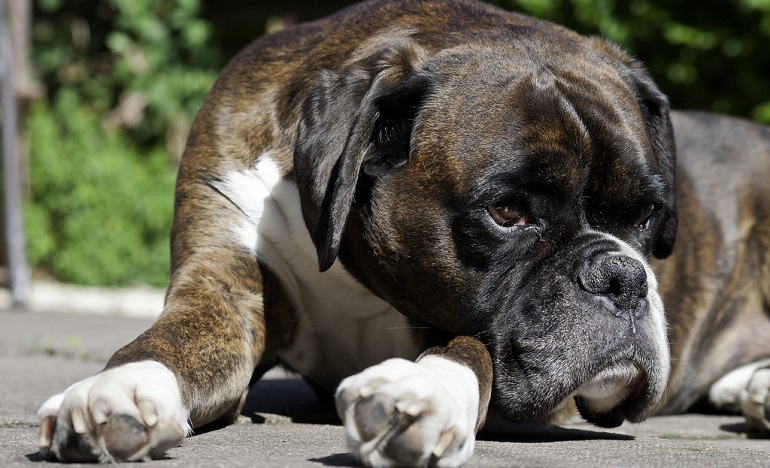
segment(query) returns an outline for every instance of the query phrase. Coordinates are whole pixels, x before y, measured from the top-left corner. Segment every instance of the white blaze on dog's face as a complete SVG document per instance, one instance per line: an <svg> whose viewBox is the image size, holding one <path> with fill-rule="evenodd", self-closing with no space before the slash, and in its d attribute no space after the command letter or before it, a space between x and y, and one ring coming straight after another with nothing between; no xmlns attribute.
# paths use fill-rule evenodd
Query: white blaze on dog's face
<svg viewBox="0 0 770 468"><path fill-rule="evenodd" d="M482 46L464 46L434 54L405 53L404 63L417 56L413 71L404 71L391 89L361 92L364 100L372 95L372 125L359 127L364 110L348 128L344 151L363 145L357 165L341 158L335 168L315 172L328 175L302 194L306 219L324 267L337 255L356 278L410 318L455 334L474 335L487 343L494 360L494 401L503 414L516 420L541 419L573 395L586 418L607 426L643 419L660 399L668 374L668 354L662 305L646 257L669 255L675 233L673 154L667 101L635 63L604 43L566 44L554 55L535 38L516 41L517 54L500 55ZM328 92L321 83L313 116L300 123L300 137L313 134L315 122L323 122ZM298 167L299 178L311 179L313 168ZM310 162L316 149L311 141L304 149ZM350 206L350 213L340 211L340 206ZM339 171L341 181L329 180ZM527 62L527 57L537 57L538 63Z"/></svg>

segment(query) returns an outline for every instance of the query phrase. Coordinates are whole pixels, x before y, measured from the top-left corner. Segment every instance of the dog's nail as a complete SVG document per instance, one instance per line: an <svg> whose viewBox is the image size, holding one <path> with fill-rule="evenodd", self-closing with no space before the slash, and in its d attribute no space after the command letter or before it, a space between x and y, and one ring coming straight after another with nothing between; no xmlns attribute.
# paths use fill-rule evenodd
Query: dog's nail
<svg viewBox="0 0 770 468"><path fill-rule="evenodd" d="M73 430L78 434L85 434L88 429L87 425L83 411L79 408L76 408L71 411L70 416L72 424Z"/></svg>
<svg viewBox="0 0 770 468"><path fill-rule="evenodd" d="M92 410L92 418L95 423L100 425L106 423L109 417L109 411L107 406L103 401L98 401L93 404Z"/></svg>
<svg viewBox="0 0 770 468"><path fill-rule="evenodd" d="M158 418L155 407L151 402L144 400L138 403L138 407L140 411L141 415L144 422L148 427L154 427L158 422Z"/></svg>
<svg viewBox="0 0 770 468"><path fill-rule="evenodd" d="M400 413L407 414L411 416L417 416L425 410L426 406L425 402L419 400L414 402L406 401L400 401L395 404L396 408Z"/></svg>
<svg viewBox="0 0 770 468"><path fill-rule="evenodd" d="M767 400L768 393L768 389L758 389L751 392L750 398L753 403L760 405L764 405Z"/></svg>
<svg viewBox="0 0 770 468"><path fill-rule="evenodd" d="M454 432L451 430L445 430L441 435L432 453L437 459L443 457L450 445L454 442L455 436Z"/></svg>

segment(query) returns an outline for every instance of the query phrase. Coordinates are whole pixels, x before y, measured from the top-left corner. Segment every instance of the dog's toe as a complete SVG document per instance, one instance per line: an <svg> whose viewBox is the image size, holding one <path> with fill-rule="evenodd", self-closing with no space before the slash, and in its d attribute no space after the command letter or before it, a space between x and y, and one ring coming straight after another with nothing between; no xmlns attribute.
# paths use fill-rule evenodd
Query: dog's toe
<svg viewBox="0 0 770 468"><path fill-rule="evenodd" d="M381 394L376 394L361 399L354 405L354 421L357 430L362 442L369 442L388 429L394 417L395 401L389 396Z"/></svg>
<svg viewBox="0 0 770 468"><path fill-rule="evenodd" d="M135 459L137 454L141 453L150 441L149 430L143 424L133 417L129 415L112 415L103 426L101 430L105 446L113 458L117 460L130 460Z"/></svg>
<svg viewBox="0 0 770 468"><path fill-rule="evenodd" d="M757 430L766 434L770 433L770 366L756 369L744 391L741 392L740 401L741 410L748 424Z"/></svg>

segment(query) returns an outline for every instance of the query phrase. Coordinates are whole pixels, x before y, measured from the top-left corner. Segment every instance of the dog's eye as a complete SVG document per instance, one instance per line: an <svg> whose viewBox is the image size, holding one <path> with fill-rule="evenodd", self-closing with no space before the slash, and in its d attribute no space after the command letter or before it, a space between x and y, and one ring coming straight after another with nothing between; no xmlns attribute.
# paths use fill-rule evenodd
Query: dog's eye
<svg viewBox="0 0 770 468"><path fill-rule="evenodd" d="M504 202L506 203L491 204L487 206L487 210L494 221L501 226L508 227L512 227L517 226L524 227L532 225L533 223L532 217L529 215L521 204L514 202Z"/></svg>
<svg viewBox="0 0 770 468"><path fill-rule="evenodd" d="M656 204L650 204L645 206L639 211L638 216L636 220L633 225L634 228L642 230L647 229L649 225L651 219L656 210Z"/></svg>

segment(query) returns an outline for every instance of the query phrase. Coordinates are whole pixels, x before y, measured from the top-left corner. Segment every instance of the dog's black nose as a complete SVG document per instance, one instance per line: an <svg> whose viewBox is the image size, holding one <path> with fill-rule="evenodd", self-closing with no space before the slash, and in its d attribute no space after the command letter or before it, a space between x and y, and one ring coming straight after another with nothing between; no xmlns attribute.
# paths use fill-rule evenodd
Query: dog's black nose
<svg viewBox="0 0 770 468"><path fill-rule="evenodd" d="M642 299L646 298L648 289L646 272L643 265L637 260L628 256L616 255L601 255L585 263L578 271L578 280L581 288L592 294L604 296L610 299L618 309L635 313Z"/></svg>

